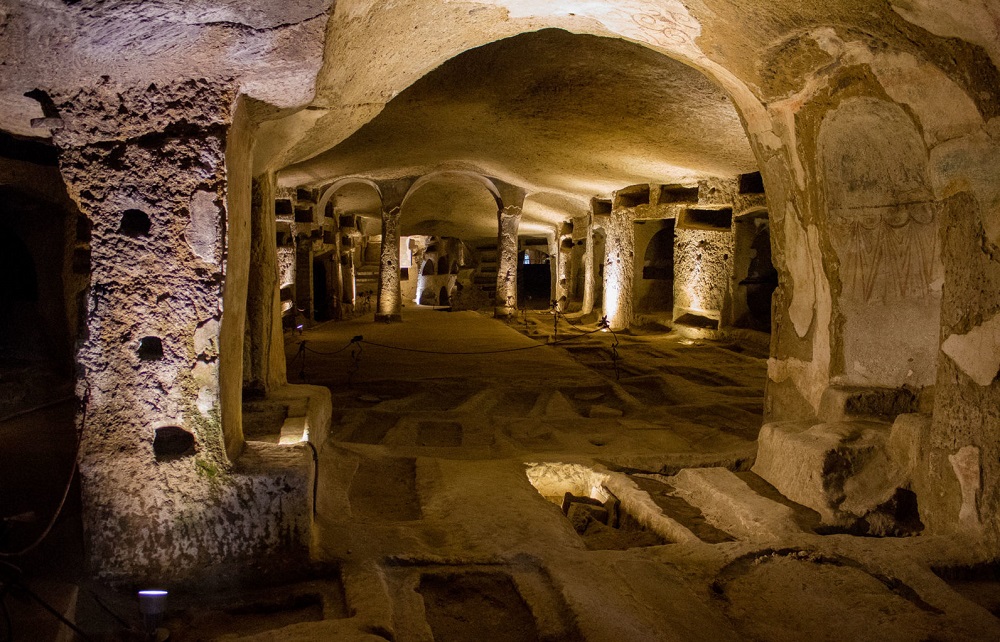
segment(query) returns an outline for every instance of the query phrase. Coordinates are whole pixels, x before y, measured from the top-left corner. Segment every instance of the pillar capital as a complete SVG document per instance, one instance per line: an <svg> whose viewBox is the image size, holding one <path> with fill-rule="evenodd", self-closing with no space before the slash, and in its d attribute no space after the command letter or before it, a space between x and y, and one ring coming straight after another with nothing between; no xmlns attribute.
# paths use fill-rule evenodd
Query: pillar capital
<svg viewBox="0 0 1000 642"><path fill-rule="evenodd" d="M507 205L502 207L498 211L498 217L503 218L505 217L510 218L521 218L523 207L519 205Z"/></svg>

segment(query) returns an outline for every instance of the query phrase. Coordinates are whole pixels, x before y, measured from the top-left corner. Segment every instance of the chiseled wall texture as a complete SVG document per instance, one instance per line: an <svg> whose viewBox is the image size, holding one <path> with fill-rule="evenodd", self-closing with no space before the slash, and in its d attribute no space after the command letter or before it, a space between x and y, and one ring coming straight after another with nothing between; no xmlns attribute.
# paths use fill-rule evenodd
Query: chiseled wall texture
<svg viewBox="0 0 1000 642"><path fill-rule="evenodd" d="M79 392L87 398L80 456L85 532L90 566L99 578L125 581L170 580L205 566L280 550L301 551L309 526L310 455L302 447L278 451L256 446L234 466L231 459L243 446L238 414L248 244L249 166L237 156L249 149L248 131L229 138L235 90L231 83L193 80L161 87L123 88L104 84L69 95L53 96L66 127L54 137L62 152L61 169L70 194L92 222L93 267L87 338L77 354L82 373ZM176 426L193 435L193 446L182 454L153 449L157 428ZM139 357L139 341L152 336L162 341L162 356ZM131 215L138 225L123 225L123 212L136 209L148 216L148 229L141 215ZM228 351L229 371L219 372ZM229 193L229 180L238 189L247 194ZM247 209L227 219L227 210Z"/></svg>

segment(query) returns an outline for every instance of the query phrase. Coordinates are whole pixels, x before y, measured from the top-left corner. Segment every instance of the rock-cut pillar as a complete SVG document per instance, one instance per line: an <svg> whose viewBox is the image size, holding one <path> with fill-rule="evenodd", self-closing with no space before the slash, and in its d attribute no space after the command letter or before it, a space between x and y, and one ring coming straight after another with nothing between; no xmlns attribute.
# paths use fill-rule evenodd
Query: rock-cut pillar
<svg viewBox="0 0 1000 642"><path fill-rule="evenodd" d="M584 272L582 304L581 310L583 314L588 314L593 311L595 299L595 291L596 281L594 265L594 250L593 215L588 213L586 217L585 239L584 240L583 268Z"/></svg>
<svg viewBox="0 0 1000 642"><path fill-rule="evenodd" d="M293 558L306 552L311 525L312 455L307 447L244 442L241 424L241 390L251 242L252 129L235 87L207 79L124 88L105 81L71 95L51 96L66 126L53 136L60 153L60 169L70 194L93 224L90 296L86 308L87 334L77 352L80 438L78 461L87 562L91 573L103 581L158 585L181 581L209 569L271 559ZM271 293L262 293L260 305L272 305ZM259 331L265 335L266 315L262 316Z"/></svg>
<svg viewBox="0 0 1000 642"><path fill-rule="evenodd" d="M634 315L633 297L634 279L634 223L629 210L615 208L608 218L605 229L606 235L606 247L603 291L604 295L604 313L612 330L626 329L632 322Z"/></svg>
<svg viewBox="0 0 1000 642"><path fill-rule="evenodd" d="M495 304L495 317L505 318L511 316L516 312L517 295L518 231L522 212L522 208L517 206L506 206L498 211L498 259L496 297Z"/></svg>
<svg viewBox="0 0 1000 642"><path fill-rule="evenodd" d="M382 212L382 241L380 257L380 264L375 321L401 321L401 294L399 257L400 253L400 236L399 231L400 207L395 207L390 210Z"/></svg>

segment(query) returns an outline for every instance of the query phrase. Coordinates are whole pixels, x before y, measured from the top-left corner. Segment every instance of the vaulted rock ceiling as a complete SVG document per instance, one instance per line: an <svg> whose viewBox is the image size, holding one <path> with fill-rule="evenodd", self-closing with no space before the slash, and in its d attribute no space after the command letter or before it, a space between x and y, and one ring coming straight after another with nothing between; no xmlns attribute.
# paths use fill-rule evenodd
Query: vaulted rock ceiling
<svg viewBox="0 0 1000 642"><path fill-rule="evenodd" d="M320 185L337 177L355 175L379 179L423 175L439 169L460 169L497 177L527 189L528 193L551 195L527 201L525 224L553 223L583 210L590 198L634 183L690 183L706 175L729 176L755 170L756 164L738 116L727 95L700 72L647 48L622 41L550 29L521 35L476 48L451 59L396 96L377 117L333 149L282 171L279 178L290 184ZM495 211L484 189L457 181L440 181L429 187L404 215L404 224L439 219L459 223L476 213L488 218L474 222L475 234L496 225L489 219Z"/></svg>

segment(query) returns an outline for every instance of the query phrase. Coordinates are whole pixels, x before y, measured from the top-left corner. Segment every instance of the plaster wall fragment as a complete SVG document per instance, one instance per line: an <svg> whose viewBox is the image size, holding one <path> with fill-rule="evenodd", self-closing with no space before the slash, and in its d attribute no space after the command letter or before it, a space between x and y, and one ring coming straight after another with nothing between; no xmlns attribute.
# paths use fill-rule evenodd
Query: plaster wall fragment
<svg viewBox="0 0 1000 642"><path fill-rule="evenodd" d="M964 446L954 454L947 456L961 487L962 503L958 518L960 524L967 529L979 530L981 526L977 504L977 497L981 487L980 470L980 452L978 448L973 446Z"/></svg>
<svg viewBox="0 0 1000 642"><path fill-rule="evenodd" d="M1000 371L1000 313L964 334L951 334L942 345L941 350L956 363L961 370L981 386L990 386Z"/></svg>
<svg viewBox="0 0 1000 642"><path fill-rule="evenodd" d="M198 190L191 196L190 209L190 220L188 224L186 234L187 240L192 250L198 257L207 262L216 261L216 250L219 233L220 212L215 202L217 197L215 193L203 190Z"/></svg>

